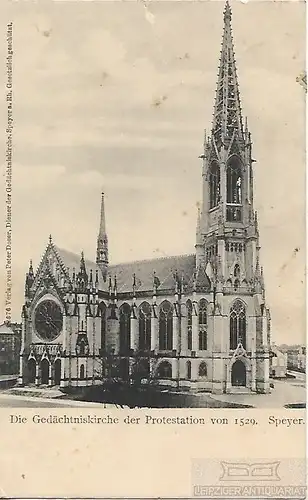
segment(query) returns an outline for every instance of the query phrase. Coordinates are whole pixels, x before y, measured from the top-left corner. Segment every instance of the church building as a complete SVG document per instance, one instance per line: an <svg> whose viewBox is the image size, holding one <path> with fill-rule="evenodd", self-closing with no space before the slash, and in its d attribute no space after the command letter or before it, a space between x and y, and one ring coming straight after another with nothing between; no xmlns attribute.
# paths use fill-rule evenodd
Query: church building
<svg viewBox="0 0 308 500"><path fill-rule="evenodd" d="M35 273L31 261L25 283L25 300L22 310L22 342L20 356L20 384L57 385L64 389L96 385L111 377L130 382L138 380L142 383L154 381L161 386L221 393L244 391L254 393L269 393L269 364L270 314L266 305L263 273L259 257L260 250L258 220L254 205L252 142L246 119L243 125L231 26L231 8L227 1L224 12L224 27L211 132L205 137L202 156L202 203L197 216L195 250L193 254L158 258L115 265L109 263L108 241L105 219L104 193L101 199L100 219L95 262L57 247L51 236L41 261Z"/></svg>

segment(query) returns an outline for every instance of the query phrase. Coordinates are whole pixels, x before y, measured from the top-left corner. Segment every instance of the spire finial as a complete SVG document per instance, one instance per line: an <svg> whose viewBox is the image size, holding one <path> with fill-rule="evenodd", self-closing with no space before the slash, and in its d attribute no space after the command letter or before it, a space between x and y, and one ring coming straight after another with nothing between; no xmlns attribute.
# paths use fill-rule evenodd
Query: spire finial
<svg viewBox="0 0 308 500"><path fill-rule="evenodd" d="M49 238L49 244L52 244L52 236L50 233Z"/></svg>
<svg viewBox="0 0 308 500"><path fill-rule="evenodd" d="M230 5L228 0L227 0L225 6L224 15L224 19L225 23L226 23L231 21L232 13Z"/></svg>
<svg viewBox="0 0 308 500"><path fill-rule="evenodd" d="M238 135L239 139L243 139L243 125L236 69L234 50L232 36L231 21L232 13L228 0L225 5L224 14L224 21L223 36L217 83L212 131L216 144L225 144L225 140L231 140L235 133Z"/></svg>

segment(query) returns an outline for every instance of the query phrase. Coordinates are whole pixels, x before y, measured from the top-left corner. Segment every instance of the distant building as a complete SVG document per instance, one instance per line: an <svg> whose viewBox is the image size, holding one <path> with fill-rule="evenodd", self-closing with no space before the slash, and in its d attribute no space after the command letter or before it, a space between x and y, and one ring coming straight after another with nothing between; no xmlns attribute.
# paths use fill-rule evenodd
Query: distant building
<svg viewBox="0 0 308 500"><path fill-rule="evenodd" d="M301 346L300 351L298 358L298 368L302 371L306 372L306 346Z"/></svg>
<svg viewBox="0 0 308 500"><path fill-rule="evenodd" d="M271 346L270 369L270 376L273 378L279 378L286 377L287 371L287 353L285 353L281 351L274 345Z"/></svg>
<svg viewBox="0 0 308 500"><path fill-rule="evenodd" d="M0 325L0 375L18 374L19 365L19 356L21 341L21 324L17 323L4 323Z"/></svg>
<svg viewBox="0 0 308 500"><path fill-rule="evenodd" d="M305 372L306 370L306 346L303 346L300 345L296 346L290 346L287 350L287 365L289 370L297 370Z"/></svg>

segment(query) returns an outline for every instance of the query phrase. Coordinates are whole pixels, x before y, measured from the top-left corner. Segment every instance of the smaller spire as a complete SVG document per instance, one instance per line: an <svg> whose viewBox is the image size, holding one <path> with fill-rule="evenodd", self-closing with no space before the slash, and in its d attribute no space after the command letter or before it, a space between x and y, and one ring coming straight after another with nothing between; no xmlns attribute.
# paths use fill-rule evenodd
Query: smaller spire
<svg viewBox="0 0 308 500"><path fill-rule="evenodd" d="M184 273L182 270L181 277L180 287L180 291L181 297L184 293Z"/></svg>
<svg viewBox="0 0 308 500"><path fill-rule="evenodd" d="M136 285L136 275L137 274L133 273L133 281L132 285L133 291L133 297L135 297Z"/></svg>
<svg viewBox="0 0 308 500"><path fill-rule="evenodd" d="M80 291L85 291L87 287L88 283L88 274L87 276L83 250L81 253L80 266L80 270L78 274L76 279L76 283Z"/></svg>
<svg viewBox="0 0 308 500"><path fill-rule="evenodd" d="M193 292L195 293L196 292L197 282L197 271L195 270L193 274L192 283Z"/></svg>
<svg viewBox="0 0 308 500"><path fill-rule="evenodd" d="M109 282L108 287L109 295L109 299L111 299L112 295L112 279L110 275L109 276Z"/></svg>
<svg viewBox="0 0 308 500"><path fill-rule="evenodd" d="M76 276L75 267L73 267L72 274L72 283L74 287L76 283Z"/></svg>
<svg viewBox="0 0 308 500"><path fill-rule="evenodd" d="M154 269L153 274L153 291L155 295L157 292L157 288L159 287L160 283L160 281L157 275L156 276L156 272Z"/></svg>
<svg viewBox="0 0 308 500"><path fill-rule="evenodd" d="M34 276L33 266L33 262L31 258L29 264L29 269L28 274L32 276Z"/></svg>
<svg viewBox="0 0 308 500"><path fill-rule="evenodd" d="M134 272L133 275L133 280L132 284L133 294L133 307L132 312L134 319L135 317L135 313L134 308L136 308L136 276Z"/></svg>
<svg viewBox="0 0 308 500"><path fill-rule="evenodd" d="M264 289L264 273L262 265L260 271L260 276L262 289Z"/></svg>
<svg viewBox="0 0 308 500"><path fill-rule="evenodd" d="M179 282L178 273L176 269L174 274L175 286L175 295L178 295L179 291Z"/></svg>
<svg viewBox="0 0 308 500"><path fill-rule="evenodd" d="M95 288L97 288L98 290L99 284L99 278L98 271L96 268L95 275Z"/></svg>
<svg viewBox="0 0 308 500"><path fill-rule="evenodd" d="M259 231L258 216L257 211L255 211L254 213L254 217L255 231L258 238L259 235ZM259 246L259 241L258 244Z"/></svg>
<svg viewBox="0 0 308 500"><path fill-rule="evenodd" d="M116 300L117 298L117 278L115 274L114 279L114 296Z"/></svg>
<svg viewBox="0 0 308 500"><path fill-rule="evenodd" d="M96 262L100 269L102 273L105 282L107 278L108 265L109 261L108 256L108 238L106 230L105 209L104 192L101 192L101 202L100 221L99 230L97 242Z"/></svg>
<svg viewBox="0 0 308 500"><path fill-rule="evenodd" d="M27 296L29 293L31 287L32 287L34 280L35 279L33 270L32 259L30 259L29 267L28 272L26 275L25 286L25 295Z"/></svg>

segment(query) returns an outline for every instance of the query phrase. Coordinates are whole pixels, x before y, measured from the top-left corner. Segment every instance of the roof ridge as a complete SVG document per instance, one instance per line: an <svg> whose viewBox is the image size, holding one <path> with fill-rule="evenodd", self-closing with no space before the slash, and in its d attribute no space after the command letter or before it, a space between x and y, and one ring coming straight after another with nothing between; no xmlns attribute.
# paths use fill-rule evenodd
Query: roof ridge
<svg viewBox="0 0 308 500"><path fill-rule="evenodd" d="M53 246L56 248L56 251L63 251L74 256L79 258L80 260L80 254L77 253L70 250L68 250L64 248L62 248L56 245ZM97 267L97 263L96 265L95 260L90 259L86 257L83 259L87 262L89 262L95 264ZM61 254L59 257L61 258Z"/></svg>
<svg viewBox="0 0 308 500"><path fill-rule="evenodd" d="M150 258L137 260L120 262L115 264L111 264L109 267L131 264L135 264L153 261L164 260L168 260L176 258L187 257L195 256L195 253L190 253L188 254L183 254L170 256L166 256Z"/></svg>

